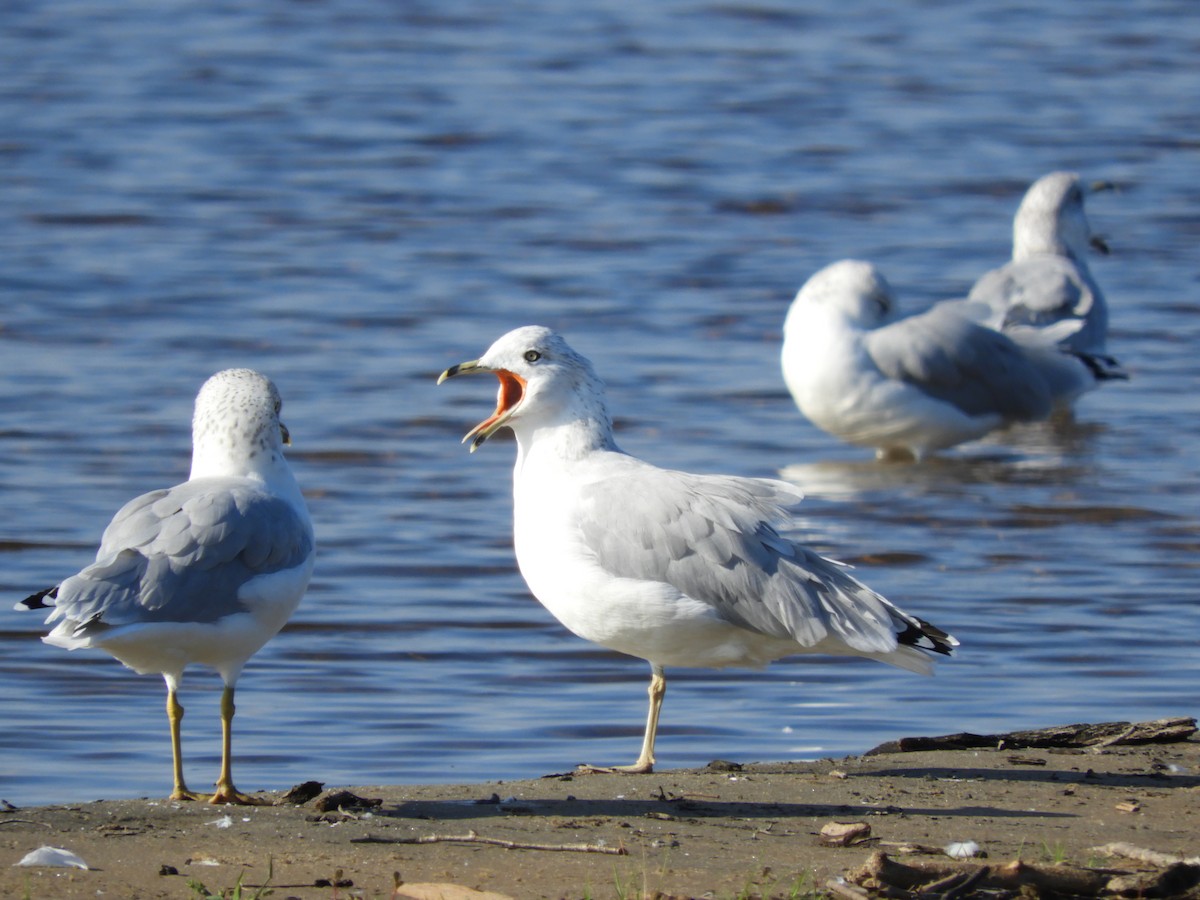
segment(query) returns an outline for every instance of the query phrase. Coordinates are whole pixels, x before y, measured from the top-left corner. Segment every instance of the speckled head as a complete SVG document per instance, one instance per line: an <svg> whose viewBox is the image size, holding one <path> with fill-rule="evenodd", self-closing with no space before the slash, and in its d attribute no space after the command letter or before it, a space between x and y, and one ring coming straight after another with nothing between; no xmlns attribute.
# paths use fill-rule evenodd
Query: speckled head
<svg viewBox="0 0 1200 900"><path fill-rule="evenodd" d="M282 401L278 390L269 378L251 369L228 369L217 373L206 381L197 395L193 420L193 461L191 477L263 474L283 462L282 447L290 442L288 431L279 419Z"/></svg>
<svg viewBox="0 0 1200 900"><path fill-rule="evenodd" d="M473 451L501 427L512 428L520 444L523 435L563 426L572 435L565 441L580 450L596 447L612 447L612 422L605 401L604 385L587 359L574 351L559 334L543 326L525 326L509 332L497 340L481 358L453 366L441 374L439 383L460 374L490 372L499 378L500 386L496 411L466 435Z"/></svg>

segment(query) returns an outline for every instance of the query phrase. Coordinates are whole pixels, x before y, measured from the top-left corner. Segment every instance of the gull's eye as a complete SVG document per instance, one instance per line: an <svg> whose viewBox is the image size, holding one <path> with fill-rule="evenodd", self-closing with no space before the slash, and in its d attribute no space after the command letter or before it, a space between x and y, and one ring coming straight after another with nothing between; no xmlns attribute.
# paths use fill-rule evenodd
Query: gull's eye
<svg viewBox="0 0 1200 900"><path fill-rule="evenodd" d="M542 355L538 350L531 349L524 352L524 359L530 363L535 363L540 359Z"/></svg>

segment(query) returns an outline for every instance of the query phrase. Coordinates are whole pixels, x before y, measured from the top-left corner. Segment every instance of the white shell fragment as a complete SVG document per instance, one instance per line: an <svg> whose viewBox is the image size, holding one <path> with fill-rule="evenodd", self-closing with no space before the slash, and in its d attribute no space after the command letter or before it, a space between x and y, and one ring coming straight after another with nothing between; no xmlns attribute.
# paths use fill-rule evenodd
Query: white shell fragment
<svg viewBox="0 0 1200 900"><path fill-rule="evenodd" d="M981 849L979 845L973 841L958 841L949 843L945 846L944 851L948 857L962 859L975 857L980 855Z"/></svg>
<svg viewBox="0 0 1200 900"><path fill-rule="evenodd" d="M43 846L30 852L14 865L32 867L74 867L85 870L89 869L88 865L78 856L69 850L47 846Z"/></svg>

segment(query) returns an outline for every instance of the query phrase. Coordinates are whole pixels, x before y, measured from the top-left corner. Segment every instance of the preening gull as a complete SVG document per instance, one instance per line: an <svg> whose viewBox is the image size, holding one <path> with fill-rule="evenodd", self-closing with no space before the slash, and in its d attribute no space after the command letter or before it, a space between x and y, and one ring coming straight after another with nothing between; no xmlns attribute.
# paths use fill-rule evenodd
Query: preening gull
<svg viewBox="0 0 1200 900"><path fill-rule="evenodd" d="M165 679L173 758L174 800L207 799L213 803L253 803L255 799L236 790L231 775L231 735L236 681L246 661L285 625L305 592L314 563L314 534L302 493L282 452L290 437L279 419L281 397L270 379L249 369L229 369L211 376L198 392L193 421L193 458L188 482L145 494L128 502L107 525L94 563L57 585L26 598L17 608L52 608L46 624L57 623L43 641L67 649L100 648L140 674L160 673ZM202 797L185 787L180 742L181 707L176 696L186 664L210 665L222 676L222 764L214 795Z"/></svg>
<svg viewBox="0 0 1200 900"><path fill-rule="evenodd" d="M1012 423L1042 420L1052 412L1056 384L1047 377L1061 356L1064 379L1071 366L1084 367L1052 346L1037 350L1039 359L1005 335L970 320L945 304L920 314L898 318L891 287L873 264L857 260L840 260L818 271L801 287L786 316L781 362L785 382L802 413L820 428L850 444L875 448L879 457L910 456L919 459L935 451L977 438Z"/></svg>
<svg viewBox="0 0 1200 900"><path fill-rule="evenodd" d="M905 613L846 573L845 568L782 536L778 530L802 495L795 487L776 480L693 474L659 468L622 452L615 443L603 385L589 361L572 350L561 336L541 326L525 326L502 336L479 359L450 367L438 381L466 373L494 372L500 383L496 412L466 435L473 451L502 426L512 429L518 445L514 477L514 535L518 565L533 595L575 635L650 662L649 713L638 761L618 771L652 772L659 713L665 691L664 666L759 666L794 653L825 653L869 657L923 674L932 671L931 654L950 654L957 641L940 629Z"/></svg>
<svg viewBox="0 0 1200 900"><path fill-rule="evenodd" d="M1092 232L1084 209L1085 187L1075 172L1054 171L1036 180L1027 191L1014 217L1012 260L978 279L965 300L947 301L969 317L1008 334L1015 328L1044 329L1053 325L1056 344L1096 357L1096 362L1117 366L1105 356L1108 327L1108 309L1102 292L1089 271L1085 258L1090 247L1108 254L1107 244ZM1091 186L1093 191L1111 189L1113 185L1103 182Z"/></svg>

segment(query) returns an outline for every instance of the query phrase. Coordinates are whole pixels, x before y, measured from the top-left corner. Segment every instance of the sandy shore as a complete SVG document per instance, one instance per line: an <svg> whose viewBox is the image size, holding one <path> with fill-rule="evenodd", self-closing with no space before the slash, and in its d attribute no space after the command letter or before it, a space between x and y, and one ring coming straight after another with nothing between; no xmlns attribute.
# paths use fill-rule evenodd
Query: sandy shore
<svg viewBox="0 0 1200 900"><path fill-rule="evenodd" d="M1200 743L1195 737L1177 743L1085 749L971 749L895 753L800 763L723 765L642 775L561 775L526 781L428 786L328 786L317 799L262 807L218 807L153 799L108 801L0 811L0 897L181 898L228 895L241 879L243 898L265 884L280 898L506 897L519 898L730 898L826 896L831 880L859 869L879 850L904 863L977 869L1021 859L1036 869L1069 868L1151 874L1162 867L1097 850L1118 842L1163 854L1200 855ZM11 867L43 845L71 850L90 868ZM817 835L831 823L863 823L871 829L865 841L842 847L822 846ZM986 858L955 864L939 850L952 842L976 842ZM357 806L346 796L322 812L332 790L345 790L370 803ZM958 896L1002 896L1004 892L978 886ZM1185 884L1178 895L1200 896Z"/></svg>

